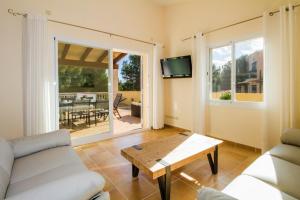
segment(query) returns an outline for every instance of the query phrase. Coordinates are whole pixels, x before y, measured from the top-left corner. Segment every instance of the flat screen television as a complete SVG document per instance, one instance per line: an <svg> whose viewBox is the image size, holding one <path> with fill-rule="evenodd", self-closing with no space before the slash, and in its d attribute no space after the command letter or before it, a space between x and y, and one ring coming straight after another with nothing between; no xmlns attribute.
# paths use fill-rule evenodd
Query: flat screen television
<svg viewBox="0 0 300 200"><path fill-rule="evenodd" d="M188 56L184 56L169 58L162 59L160 60L161 64L162 74L163 78L187 78L192 77L192 66L191 57L189 54Z"/></svg>

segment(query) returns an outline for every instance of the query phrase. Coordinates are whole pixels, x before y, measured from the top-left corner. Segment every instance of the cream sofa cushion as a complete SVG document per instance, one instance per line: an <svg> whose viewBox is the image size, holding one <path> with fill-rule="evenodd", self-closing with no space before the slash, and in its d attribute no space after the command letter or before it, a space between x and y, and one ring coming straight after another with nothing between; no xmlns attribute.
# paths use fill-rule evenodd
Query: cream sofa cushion
<svg viewBox="0 0 300 200"><path fill-rule="evenodd" d="M81 163L80 159L72 148L71 146L64 146L50 149L16 159L13 166L11 180L11 184L48 172L48 171L57 169L61 167L70 163L74 165L80 165L83 169L87 168Z"/></svg>
<svg viewBox="0 0 300 200"><path fill-rule="evenodd" d="M61 177L60 179L54 179L51 181L41 184L35 184L35 187L31 188L7 197L6 200L66 200L87 200L96 195L103 189L104 183L104 179L97 174L97 173L85 170L80 173L77 173L73 175ZM108 200L110 195L106 194L104 197Z"/></svg>
<svg viewBox="0 0 300 200"><path fill-rule="evenodd" d="M10 141L0 140L0 199L11 200L51 200L55 199L64 200L81 200L94 199L103 200L101 199L109 200L109 194L101 190L104 188L105 181L103 177L99 174L88 170L80 159L70 145L70 136L68 132L64 130L60 130L42 135L21 138Z"/></svg>
<svg viewBox="0 0 300 200"><path fill-rule="evenodd" d="M251 176L261 180L274 186L283 192L292 196L296 198L300 199L300 188L299 190L300 182L300 166L297 165L278 158L267 154L260 157L241 174Z"/></svg>
<svg viewBox="0 0 300 200"><path fill-rule="evenodd" d="M300 148L296 146L283 144L279 144L273 148L268 152L265 153L287 161L298 165L300 166Z"/></svg>
<svg viewBox="0 0 300 200"><path fill-rule="evenodd" d="M95 191L100 191L103 189L105 181L99 174L86 174L87 170L71 146L64 146L46 150L16 159L12 171L11 181L7 191L6 197L14 199L19 196L26 197L26 195L36 197L37 199L44 194L48 194L47 189L52 190L61 191L61 193L66 192L66 194L60 194L56 199L63 199L73 195L70 190L75 188L74 194L85 194L81 191L87 191L86 195L93 196ZM91 182L86 181L86 184L83 184L85 179L91 181ZM69 186L65 185L62 185L65 184L74 184ZM87 175L84 179L83 173ZM79 186L86 187L78 189ZM62 188L58 188L60 184ZM92 191L88 191L90 187ZM66 191L63 190L65 186Z"/></svg>
<svg viewBox="0 0 300 200"><path fill-rule="evenodd" d="M6 194L7 188L9 184L9 178L10 178L9 176L1 166L0 169L0 200L4 199L4 198Z"/></svg>
<svg viewBox="0 0 300 200"><path fill-rule="evenodd" d="M6 141L0 138L0 199L4 199L9 182L11 174L11 172L14 160L14 157L10 144Z"/></svg>
<svg viewBox="0 0 300 200"><path fill-rule="evenodd" d="M281 138L281 142L284 144L288 144L293 145L300 147L300 129L288 129L282 134Z"/></svg>
<svg viewBox="0 0 300 200"><path fill-rule="evenodd" d="M277 188L262 181L253 177L246 175L240 175L231 182L222 192L233 197L240 200L295 200L297 199L281 191Z"/></svg>
<svg viewBox="0 0 300 200"><path fill-rule="evenodd" d="M2 167L5 172L10 176L12 167L14 162L14 157L12 149L9 143L6 141L0 138L0 167Z"/></svg>
<svg viewBox="0 0 300 200"><path fill-rule="evenodd" d="M68 131L63 129L55 131L54 131L39 135L33 136L29 136L12 140L10 141L12 145L15 159L24 156L29 155L33 153L47 149L53 148L61 146L67 146L71 144L70 135Z"/></svg>
<svg viewBox="0 0 300 200"><path fill-rule="evenodd" d="M265 200L269 199L276 200L291 200L300 199L300 129L287 129L281 138L282 144L277 145L272 149L261 156L256 160L239 176L232 181L222 192L240 200L254 200L259 199ZM205 195L199 195L197 200L212 200L215 198L210 198L216 192L204 189L211 194ZM200 191L199 194L206 194ZM228 198L224 195L224 199ZM222 195L219 192L218 195Z"/></svg>

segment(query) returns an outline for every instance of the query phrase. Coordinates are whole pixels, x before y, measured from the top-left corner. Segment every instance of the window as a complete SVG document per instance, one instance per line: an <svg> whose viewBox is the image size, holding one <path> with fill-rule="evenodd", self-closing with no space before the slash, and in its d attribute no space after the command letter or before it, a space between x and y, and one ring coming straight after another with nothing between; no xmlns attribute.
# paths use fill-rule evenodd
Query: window
<svg viewBox="0 0 300 200"><path fill-rule="evenodd" d="M213 49L212 49L211 53L212 53L212 84L212 98L215 99L230 100L232 91L231 90L231 86L232 78L231 80L232 62L232 53L231 51L232 47L230 46L223 46L225 47L221 47Z"/></svg>
<svg viewBox="0 0 300 200"><path fill-rule="evenodd" d="M215 100L236 101L261 102L263 101L263 68L264 70L263 61L263 37L239 42L235 42L230 45L214 48L212 48L210 52L211 56L211 63L210 67L211 77L211 99Z"/></svg>
<svg viewBox="0 0 300 200"><path fill-rule="evenodd" d="M257 85L252 85L252 89L251 89L250 93L257 93Z"/></svg>

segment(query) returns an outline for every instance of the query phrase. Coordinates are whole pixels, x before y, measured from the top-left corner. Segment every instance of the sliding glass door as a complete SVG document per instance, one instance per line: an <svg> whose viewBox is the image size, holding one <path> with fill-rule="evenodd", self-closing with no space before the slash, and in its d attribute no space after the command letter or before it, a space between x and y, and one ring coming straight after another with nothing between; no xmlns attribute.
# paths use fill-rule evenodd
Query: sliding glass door
<svg viewBox="0 0 300 200"><path fill-rule="evenodd" d="M124 51L114 51L113 54L113 95L114 99L113 106L113 114L114 112L113 121L113 134L117 136L120 135L137 131L142 129L143 109L142 86L142 56L134 54Z"/></svg>
<svg viewBox="0 0 300 200"><path fill-rule="evenodd" d="M58 118L58 123L59 129L67 129L70 131L72 140L79 144L95 141L101 139L104 134L107 138L111 133L111 110L110 101L112 97L110 90L110 51L105 49L97 48L86 45L73 44L69 42L57 41L57 90L58 98L57 102Z"/></svg>

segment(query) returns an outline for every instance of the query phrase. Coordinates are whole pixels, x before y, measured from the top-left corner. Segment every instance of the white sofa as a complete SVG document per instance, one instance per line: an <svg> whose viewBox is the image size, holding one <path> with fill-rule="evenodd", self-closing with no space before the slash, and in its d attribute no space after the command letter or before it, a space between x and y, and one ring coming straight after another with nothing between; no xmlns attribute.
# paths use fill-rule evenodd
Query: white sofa
<svg viewBox="0 0 300 200"><path fill-rule="evenodd" d="M102 191L105 184L103 177L97 173L88 170L72 148L71 145L69 132L65 130L60 130L36 136L25 137L9 141L0 138L0 200L63 200L86 200L91 199L96 200L109 200L109 194Z"/></svg>
<svg viewBox="0 0 300 200"><path fill-rule="evenodd" d="M198 193L198 200L234 200L232 199L251 200L293 200L300 199L300 130L294 129L289 129L282 135L281 140L282 144L276 146L261 156L255 161L239 176L232 181L222 192L209 188L202 188Z"/></svg>

